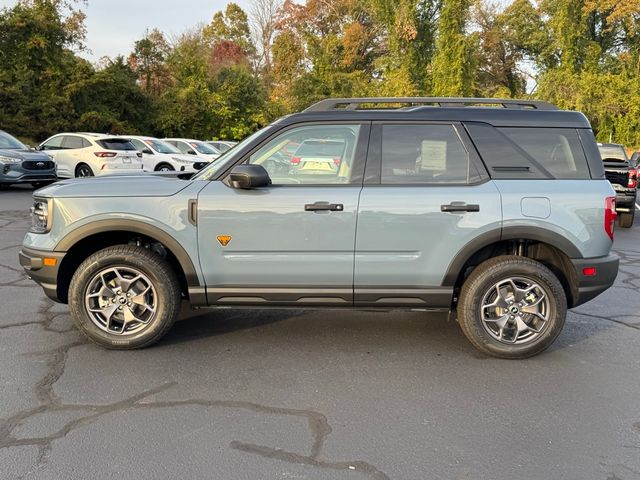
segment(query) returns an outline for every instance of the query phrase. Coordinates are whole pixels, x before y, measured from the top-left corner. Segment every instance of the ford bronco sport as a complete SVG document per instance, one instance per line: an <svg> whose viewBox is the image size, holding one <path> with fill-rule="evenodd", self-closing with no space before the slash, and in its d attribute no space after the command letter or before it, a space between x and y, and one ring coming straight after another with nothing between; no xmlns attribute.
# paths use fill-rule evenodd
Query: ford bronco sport
<svg viewBox="0 0 640 480"><path fill-rule="evenodd" d="M419 98L326 99L297 114L285 117L257 132L191 178L143 175L64 181L35 192L31 230L24 239L19 261L50 298L68 304L75 323L92 341L108 348L129 349L149 346L167 333L179 314L181 299L196 307L337 307L450 311L456 316L465 335L481 351L502 358L525 358L543 351L555 340L564 325L567 309L591 300L612 285L618 270L618 257L611 253L616 215L614 190L605 177L602 161L588 121L581 113L560 110L545 102L510 100ZM309 139L320 149L325 139L329 157L339 156L331 168L301 171L293 153Z"/></svg>

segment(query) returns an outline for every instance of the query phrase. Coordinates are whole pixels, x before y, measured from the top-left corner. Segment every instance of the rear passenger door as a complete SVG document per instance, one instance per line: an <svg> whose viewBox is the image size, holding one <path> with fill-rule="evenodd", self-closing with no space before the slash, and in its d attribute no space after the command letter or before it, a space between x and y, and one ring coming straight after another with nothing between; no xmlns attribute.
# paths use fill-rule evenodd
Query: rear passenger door
<svg viewBox="0 0 640 480"><path fill-rule="evenodd" d="M449 308L457 273L452 265L457 254L478 237L499 239L502 219L500 194L487 174L462 125L450 123L406 122L400 123L383 122L373 125L365 175L365 184L360 198L355 253L354 298L356 306L404 305L419 308Z"/></svg>

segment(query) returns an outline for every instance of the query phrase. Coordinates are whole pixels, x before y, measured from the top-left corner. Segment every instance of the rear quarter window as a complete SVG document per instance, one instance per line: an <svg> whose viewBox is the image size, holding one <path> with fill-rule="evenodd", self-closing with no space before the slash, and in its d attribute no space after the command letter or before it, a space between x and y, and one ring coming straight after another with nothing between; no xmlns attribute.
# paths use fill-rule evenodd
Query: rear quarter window
<svg viewBox="0 0 640 480"><path fill-rule="evenodd" d="M557 179L590 179L590 173L577 131L573 129L551 128L530 128L511 127L499 129L517 145L530 155Z"/></svg>

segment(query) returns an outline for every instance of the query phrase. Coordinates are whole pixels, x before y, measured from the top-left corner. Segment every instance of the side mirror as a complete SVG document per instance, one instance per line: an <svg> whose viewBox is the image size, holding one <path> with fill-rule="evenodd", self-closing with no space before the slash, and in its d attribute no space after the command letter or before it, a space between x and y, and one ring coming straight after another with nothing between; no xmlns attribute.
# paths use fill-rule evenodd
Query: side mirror
<svg viewBox="0 0 640 480"><path fill-rule="evenodd" d="M196 151L192 149L189 149L187 152L188 154L193 155L197 155Z"/></svg>
<svg viewBox="0 0 640 480"><path fill-rule="evenodd" d="M270 186L271 180L266 170L260 165L254 165L245 164L235 166L231 171L229 177L232 188L243 189L250 189Z"/></svg>
<svg viewBox="0 0 640 480"><path fill-rule="evenodd" d="M153 155L154 153L151 149L147 148L143 148L141 152L144 154Z"/></svg>

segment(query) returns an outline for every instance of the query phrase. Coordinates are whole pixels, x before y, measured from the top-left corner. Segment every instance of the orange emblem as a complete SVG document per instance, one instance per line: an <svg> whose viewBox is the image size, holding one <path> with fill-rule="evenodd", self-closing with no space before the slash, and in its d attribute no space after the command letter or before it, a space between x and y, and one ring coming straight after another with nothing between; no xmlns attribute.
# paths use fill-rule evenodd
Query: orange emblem
<svg viewBox="0 0 640 480"><path fill-rule="evenodd" d="M226 247L230 242L232 238L231 236L227 235L221 235L216 237L221 246Z"/></svg>

